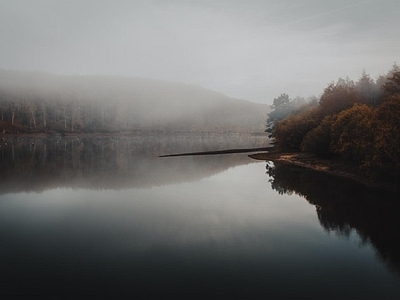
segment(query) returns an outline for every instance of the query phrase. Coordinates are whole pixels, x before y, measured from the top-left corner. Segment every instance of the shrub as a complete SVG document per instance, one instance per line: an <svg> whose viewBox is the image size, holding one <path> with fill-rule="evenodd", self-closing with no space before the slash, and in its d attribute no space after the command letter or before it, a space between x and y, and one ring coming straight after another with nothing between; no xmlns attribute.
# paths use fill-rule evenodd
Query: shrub
<svg viewBox="0 0 400 300"><path fill-rule="evenodd" d="M306 134L311 130L318 125L321 119L320 112L318 108L313 108L307 111L293 114L277 123L274 129L273 134L276 140L278 146L282 150L292 150L299 151L303 139Z"/></svg>
<svg viewBox="0 0 400 300"><path fill-rule="evenodd" d="M326 157L331 156L330 148L331 140L331 127L337 117L335 116L329 116L325 117L321 123L306 134L302 142L301 147L302 152L311 152L316 154L322 157Z"/></svg>

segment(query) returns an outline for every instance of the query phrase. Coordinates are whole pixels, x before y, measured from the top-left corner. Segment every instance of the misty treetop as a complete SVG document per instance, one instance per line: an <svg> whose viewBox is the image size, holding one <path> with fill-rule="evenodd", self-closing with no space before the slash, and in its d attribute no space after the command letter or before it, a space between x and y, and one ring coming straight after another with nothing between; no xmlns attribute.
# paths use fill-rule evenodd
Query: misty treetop
<svg viewBox="0 0 400 300"><path fill-rule="evenodd" d="M274 127L274 124L288 116L290 114L301 109L306 109L306 108L317 104L317 97L311 97L307 99L301 97L297 97L292 100L287 94L283 93L278 97L273 100L273 104L270 106L272 110L268 115L266 132L271 133Z"/></svg>
<svg viewBox="0 0 400 300"><path fill-rule="evenodd" d="M167 133L176 132L262 132L266 106L242 100L230 98L222 94L193 85L140 78L109 76L64 76L38 72L22 72L0 69L0 133L14 133L21 132L32 133L36 132L81 133L116 133L157 132Z"/></svg>
<svg viewBox="0 0 400 300"><path fill-rule="evenodd" d="M351 163L358 165L363 174L383 177L398 180L400 172L400 68L395 64L392 69L385 75L374 80L364 72L357 82L347 79L340 79L336 82L328 85L321 96L318 103L309 103L296 110L285 110L285 114L282 114L282 107L290 107L289 97L284 94L274 100L274 109L269 115L270 130L278 148L282 151L294 151L311 152L323 157L339 157Z"/></svg>

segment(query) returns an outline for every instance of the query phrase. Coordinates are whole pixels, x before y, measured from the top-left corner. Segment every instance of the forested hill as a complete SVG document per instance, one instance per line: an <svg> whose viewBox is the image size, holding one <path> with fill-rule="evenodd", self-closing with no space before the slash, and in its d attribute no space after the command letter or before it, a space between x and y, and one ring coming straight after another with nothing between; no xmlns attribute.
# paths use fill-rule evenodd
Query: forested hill
<svg viewBox="0 0 400 300"><path fill-rule="evenodd" d="M265 113L268 109L266 105L230 98L222 94L193 85L183 84L140 78L108 76L64 76L38 72L23 72L0 69L0 133L35 132L58 132L62 133L79 132L124 132L153 131L169 133L177 131L196 132L262 132L264 128Z"/></svg>

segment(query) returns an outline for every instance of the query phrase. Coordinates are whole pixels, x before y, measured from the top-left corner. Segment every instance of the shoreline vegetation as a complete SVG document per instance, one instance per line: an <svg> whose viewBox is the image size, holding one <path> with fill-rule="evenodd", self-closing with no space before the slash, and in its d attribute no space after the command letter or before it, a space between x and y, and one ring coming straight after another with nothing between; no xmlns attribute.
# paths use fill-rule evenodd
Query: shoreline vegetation
<svg viewBox="0 0 400 300"><path fill-rule="evenodd" d="M327 86L319 99L313 99L305 103L290 99L287 94L282 94L273 100L272 110L268 115L266 131L276 147L271 153L252 155L253 158L269 160L296 165L341 176L361 182L368 187L399 192L400 172L400 69L395 63L390 71L374 80L364 72L357 82L348 79L339 79L336 83L332 83Z"/></svg>
<svg viewBox="0 0 400 300"><path fill-rule="evenodd" d="M197 135L262 134L262 127L256 117L266 106L249 103L243 100L231 99L215 92L192 86L140 79L105 77L70 77L39 73L29 73L0 70L0 137L4 141L9 138L20 137L77 137L168 135L178 134ZM254 159L269 160L329 173L360 182L369 187L399 192L400 170L400 69L395 63L390 71L375 80L364 72L357 82L348 79L340 79L335 83L330 83L319 98L314 97L307 100L299 97L292 99L285 93L273 100L267 121L267 128L273 147L254 149L229 149L214 151L171 154L167 153L161 157L242 153L269 151L265 153L254 153L248 156ZM195 95L196 101L186 101ZM185 114L179 111L186 106ZM164 95L161 90L169 90Z"/></svg>

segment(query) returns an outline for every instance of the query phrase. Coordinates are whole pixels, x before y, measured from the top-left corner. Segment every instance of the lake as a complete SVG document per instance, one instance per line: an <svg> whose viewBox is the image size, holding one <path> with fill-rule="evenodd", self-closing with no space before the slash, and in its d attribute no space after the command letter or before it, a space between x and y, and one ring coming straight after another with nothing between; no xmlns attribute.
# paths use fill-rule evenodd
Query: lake
<svg viewBox="0 0 400 300"><path fill-rule="evenodd" d="M398 214L398 195L371 191L350 181L298 168L250 159L246 153L237 154L159 158L166 154L269 146L265 136L225 135L209 135L190 136L86 137L24 138L3 138L0 142L0 252L1 272L0 293L4 296L33 296L54 298L99 297L171 297L179 298L238 296L250 298L282 297L328 299L362 298L400 299L400 247L397 241L400 225Z"/></svg>

